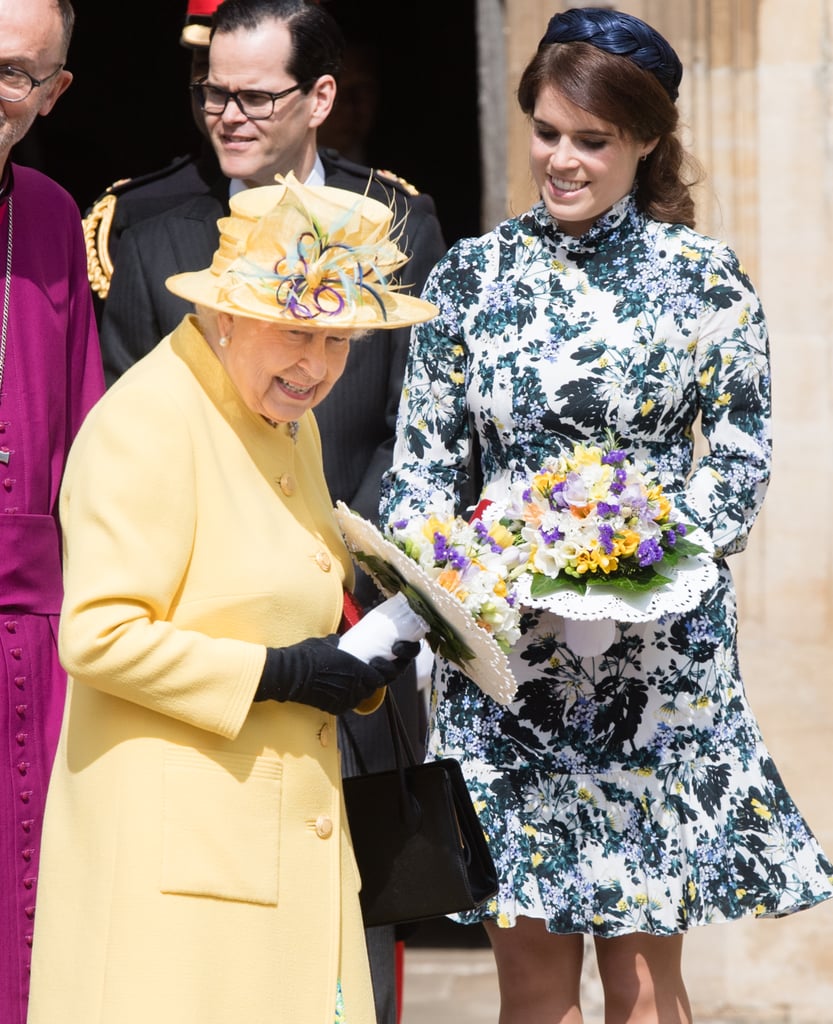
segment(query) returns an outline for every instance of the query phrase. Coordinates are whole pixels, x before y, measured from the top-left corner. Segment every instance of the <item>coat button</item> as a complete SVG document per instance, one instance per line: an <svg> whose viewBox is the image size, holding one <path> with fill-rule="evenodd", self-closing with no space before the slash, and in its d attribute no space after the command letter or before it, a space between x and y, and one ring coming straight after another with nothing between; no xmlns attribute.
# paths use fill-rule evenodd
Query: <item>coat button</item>
<svg viewBox="0 0 833 1024"><path fill-rule="evenodd" d="M329 723L325 723L319 731L318 738L321 746L325 748L329 746L331 741L331 729Z"/></svg>
<svg viewBox="0 0 833 1024"><path fill-rule="evenodd" d="M315 554L314 559L319 568L324 572L329 572L331 567L331 559L329 553L324 550L320 550Z"/></svg>
<svg viewBox="0 0 833 1024"><path fill-rule="evenodd" d="M294 495L296 488L296 483L294 477L286 472L279 479L279 485L284 495L289 496Z"/></svg>
<svg viewBox="0 0 833 1024"><path fill-rule="evenodd" d="M333 824L331 819L325 815L321 815L316 819L315 829L316 833L320 838L325 839L330 837L333 831Z"/></svg>

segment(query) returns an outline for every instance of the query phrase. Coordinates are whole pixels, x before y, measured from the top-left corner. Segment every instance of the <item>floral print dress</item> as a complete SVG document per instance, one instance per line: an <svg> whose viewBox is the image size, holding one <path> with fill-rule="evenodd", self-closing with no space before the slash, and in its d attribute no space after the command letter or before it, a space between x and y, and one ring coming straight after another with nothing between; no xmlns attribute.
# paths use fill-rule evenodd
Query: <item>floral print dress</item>
<svg viewBox="0 0 833 1024"><path fill-rule="evenodd" d="M500 894L477 911L458 917L468 924L488 917L510 927L519 915L544 919L551 932L613 936L640 931L667 935L715 921L796 912L833 896L833 869L783 785L746 698L738 664L736 598L725 557L743 549L765 494L770 468L770 376L766 324L759 300L733 252L717 240L643 216L631 195L620 201L580 239L563 234L540 203L481 238L460 240L435 267L423 295L441 308L436 320L415 327L392 468L384 481L383 522L422 512L430 502L452 511L474 447L486 497L498 499L551 455L569 451L576 442L601 443L610 428L619 447L653 467L683 518L707 530L717 549L719 580L693 611L642 624L618 624L613 644L600 656L581 658L565 646L562 619L552 613L526 611L511 662L520 686L512 705L497 705L453 665L437 659L428 732L430 755L459 758L498 867ZM693 429L698 416L708 451L695 465Z"/></svg>

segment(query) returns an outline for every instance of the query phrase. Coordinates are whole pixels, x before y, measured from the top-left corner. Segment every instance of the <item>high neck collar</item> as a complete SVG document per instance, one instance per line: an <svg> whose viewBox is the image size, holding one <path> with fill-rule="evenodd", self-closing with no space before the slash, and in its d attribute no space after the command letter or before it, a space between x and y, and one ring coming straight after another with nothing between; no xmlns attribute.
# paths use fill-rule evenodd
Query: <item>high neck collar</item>
<svg viewBox="0 0 833 1024"><path fill-rule="evenodd" d="M639 216L636 206L635 190L618 200L607 212L597 219L589 229L580 236L572 236L560 229L556 220L552 217L542 200L531 209L535 220L557 243L569 251L578 252L588 252L597 249L608 236L622 225L626 219L633 219Z"/></svg>

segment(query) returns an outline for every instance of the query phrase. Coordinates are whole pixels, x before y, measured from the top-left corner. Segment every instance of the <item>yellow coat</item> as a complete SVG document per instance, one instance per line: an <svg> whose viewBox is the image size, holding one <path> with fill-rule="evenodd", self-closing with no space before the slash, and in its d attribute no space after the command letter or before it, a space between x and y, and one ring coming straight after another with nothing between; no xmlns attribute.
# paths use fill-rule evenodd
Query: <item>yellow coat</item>
<svg viewBox="0 0 833 1024"><path fill-rule="evenodd" d="M298 703L252 702L268 645L279 646L337 631L344 585L352 582L352 566L334 520L321 466L320 439L311 413L302 418L294 441L287 425L272 426L246 409L192 321L188 319L114 386L89 415L70 454L60 503L65 539L65 597L60 626L60 654L70 676L69 695L47 804L37 908L29 1024L333 1024L337 978L342 980L348 1024L375 1022L358 896L359 881L344 815L334 717Z"/></svg>

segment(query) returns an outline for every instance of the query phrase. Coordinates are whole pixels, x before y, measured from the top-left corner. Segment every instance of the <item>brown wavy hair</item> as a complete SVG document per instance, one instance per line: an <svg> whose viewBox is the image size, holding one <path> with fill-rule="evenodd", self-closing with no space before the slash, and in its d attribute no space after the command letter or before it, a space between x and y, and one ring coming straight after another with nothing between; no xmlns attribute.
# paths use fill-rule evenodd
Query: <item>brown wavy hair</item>
<svg viewBox="0 0 833 1024"><path fill-rule="evenodd" d="M596 117L614 125L629 138L642 142L659 139L653 151L638 164L636 201L639 208L656 220L695 227L695 209L692 188L703 176L699 162L687 152L678 135L679 115L676 105L656 78L626 57L609 53L585 42L541 44L522 74L517 93L520 108L528 117L532 116L536 100L542 89L551 87L571 102Z"/></svg>

